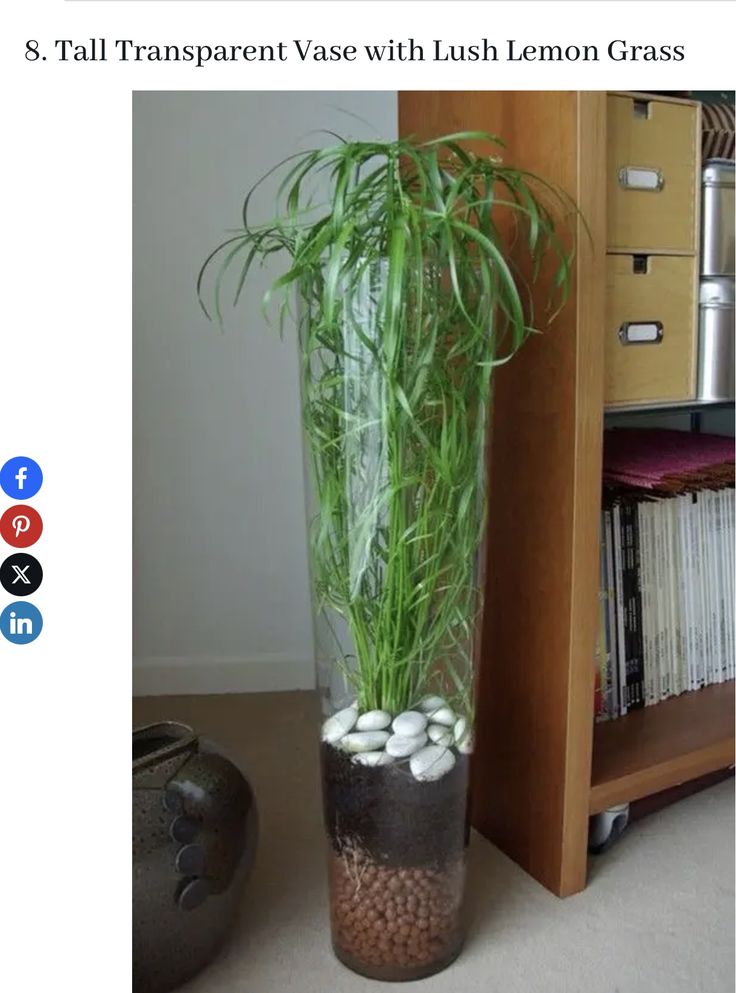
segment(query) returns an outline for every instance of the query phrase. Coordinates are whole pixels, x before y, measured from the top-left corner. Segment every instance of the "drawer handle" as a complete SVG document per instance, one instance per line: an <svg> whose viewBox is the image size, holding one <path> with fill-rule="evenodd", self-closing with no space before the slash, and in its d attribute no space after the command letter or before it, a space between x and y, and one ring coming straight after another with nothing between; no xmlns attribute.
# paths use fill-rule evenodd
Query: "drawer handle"
<svg viewBox="0 0 736 993"><path fill-rule="evenodd" d="M663 335L663 326L661 322L657 321L651 321L647 322L625 322L619 327L618 335L620 342L624 345L658 344L662 341Z"/></svg>
<svg viewBox="0 0 736 993"><path fill-rule="evenodd" d="M620 186L626 190L658 192L664 188L664 178L661 170L647 167L631 166L624 166L619 169L618 176Z"/></svg>

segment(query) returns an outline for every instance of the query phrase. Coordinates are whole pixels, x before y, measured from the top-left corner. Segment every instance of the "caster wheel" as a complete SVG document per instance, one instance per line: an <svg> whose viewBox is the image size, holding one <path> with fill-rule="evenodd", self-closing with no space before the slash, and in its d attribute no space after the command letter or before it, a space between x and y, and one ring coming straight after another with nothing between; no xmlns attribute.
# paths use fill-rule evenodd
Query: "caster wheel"
<svg viewBox="0 0 736 993"><path fill-rule="evenodd" d="M619 838L628 824L629 812L629 803L624 803L612 807L589 818L589 829L588 850L590 854L601 854L608 850Z"/></svg>

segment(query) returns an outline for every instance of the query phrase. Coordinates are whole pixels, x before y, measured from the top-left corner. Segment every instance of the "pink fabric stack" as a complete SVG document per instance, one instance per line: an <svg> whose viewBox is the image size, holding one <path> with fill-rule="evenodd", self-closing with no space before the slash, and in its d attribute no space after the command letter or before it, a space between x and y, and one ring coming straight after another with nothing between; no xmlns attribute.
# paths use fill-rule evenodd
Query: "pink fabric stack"
<svg viewBox="0 0 736 993"><path fill-rule="evenodd" d="M604 435L603 474L604 485L672 493L705 486L726 486L734 484L734 439L722 436L661 429L638 429L619 428L606 431Z"/></svg>

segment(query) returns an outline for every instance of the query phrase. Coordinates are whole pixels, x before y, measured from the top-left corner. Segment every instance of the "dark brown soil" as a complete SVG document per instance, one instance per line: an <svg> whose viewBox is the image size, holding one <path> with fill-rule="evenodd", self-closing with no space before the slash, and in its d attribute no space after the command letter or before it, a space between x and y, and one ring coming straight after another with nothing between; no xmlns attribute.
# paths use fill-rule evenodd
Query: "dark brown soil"
<svg viewBox="0 0 736 993"><path fill-rule="evenodd" d="M466 847L469 832L467 803L468 781L468 757L459 755L453 770L435 782L418 783L410 774L408 760L381 767L366 767L352 762L350 755L330 745L322 744L323 799L326 830L338 855L345 846L362 850L377 864L407 868L415 867L436 868L457 862Z"/></svg>

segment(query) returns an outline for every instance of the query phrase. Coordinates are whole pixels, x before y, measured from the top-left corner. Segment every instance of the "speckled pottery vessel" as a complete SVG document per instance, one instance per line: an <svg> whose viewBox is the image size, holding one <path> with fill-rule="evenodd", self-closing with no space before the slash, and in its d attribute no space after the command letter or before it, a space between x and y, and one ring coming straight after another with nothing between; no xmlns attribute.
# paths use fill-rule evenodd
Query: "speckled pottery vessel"
<svg viewBox="0 0 736 993"><path fill-rule="evenodd" d="M212 744L181 723L163 722L133 730L133 993L167 993L200 971L213 958L238 915L245 883L252 867L257 841L257 811L253 793L243 773Z"/></svg>

